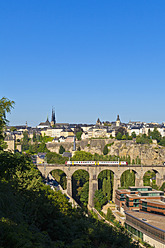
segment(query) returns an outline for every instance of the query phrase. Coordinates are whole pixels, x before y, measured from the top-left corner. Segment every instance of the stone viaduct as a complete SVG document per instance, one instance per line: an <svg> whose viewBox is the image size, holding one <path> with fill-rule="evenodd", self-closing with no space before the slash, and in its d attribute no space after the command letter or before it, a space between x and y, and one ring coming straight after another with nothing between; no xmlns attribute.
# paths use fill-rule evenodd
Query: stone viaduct
<svg viewBox="0 0 165 248"><path fill-rule="evenodd" d="M87 166L69 166L53 164L48 164L44 163L46 164L38 164L37 167L45 178L47 178L48 174L52 171L57 169L61 170L66 174L67 180L67 191L68 195L72 196L72 176L76 170L84 170L88 172L89 174L89 192L88 203L88 207L91 208L94 206L94 196L95 192L98 188L98 176L102 171L106 170L110 170L112 171L114 175L113 190L113 201L115 198L115 190L119 187L121 186L120 181L121 175L126 171L130 169L131 170L135 172L135 186L143 186L143 177L146 172L150 170L153 170L156 174L156 184L160 187L165 180L165 166L162 165L158 166L151 165L145 166L141 165L115 166Z"/></svg>

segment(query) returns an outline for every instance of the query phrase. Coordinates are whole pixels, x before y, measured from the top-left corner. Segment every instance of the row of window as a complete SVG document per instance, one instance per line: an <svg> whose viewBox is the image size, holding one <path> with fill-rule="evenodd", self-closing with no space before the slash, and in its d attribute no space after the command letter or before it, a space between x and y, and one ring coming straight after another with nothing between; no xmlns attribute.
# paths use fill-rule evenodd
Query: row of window
<svg viewBox="0 0 165 248"><path fill-rule="evenodd" d="M141 238L142 242L143 240L143 233L131 226L126 223L125 222L125 227L128 231L137 236L140 238Z"/></svg>
<svg viewBox="0 0 165 248"><path fill-rule="evenodd" d="M162 193L140 193L141 196L163 196L164 195L163 191Z"/></svg>
<svg viewBox="0 0 165 248"><path fill-rule="evenodd" d="M127 215L126 218L126 222L129 221L130 223L131 225L131 223L143 230L147 233L154 237L155 237L160 240L164 242L165 242L165 231L160 231L156 229L153 227L148 226L147 224L143 223L142 222L137 220L132 217Z"/></svg>
<svg viewBox="0 0 165 248"><path fill-rule="evenodd" d="M148 211L147 208L143 207L142 208L141 210L145 212L148 212L156 214L163 215L164 217L164 213L162 212L153 211L153 210Z"/></svg>
<svg viewBox="0 0 165 248"><path fill-rule="evenodd" d="M154 206L145 204L142 203L142 206L147 207L154 208L158 209L165 210L165 208L161 207Z"/></svg>

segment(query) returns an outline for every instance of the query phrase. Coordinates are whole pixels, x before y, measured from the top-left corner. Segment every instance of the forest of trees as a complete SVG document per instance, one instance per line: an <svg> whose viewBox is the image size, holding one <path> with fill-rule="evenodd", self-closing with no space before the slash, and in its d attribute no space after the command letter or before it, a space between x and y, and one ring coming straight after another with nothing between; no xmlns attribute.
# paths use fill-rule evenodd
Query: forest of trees
<svg viewBox="0 0 165 248"><path fill-rule="evenodd" d="M136 135L135 131L134 133L133 131L130 137L127 132L126 132L124 128L120 128L116 134L116 139L119 140L133 140L131 139L136 138L136 143L139 144L148 144L152 143L152 140L156 140L159 145L165 146L165 137L162 137L160 133L157 129L156 126L153 131L148 130L148 135L144 134Z"/></svg>
<svg viewBox="0 0 165 248"><path fill-rule="evenodd" d="M0 189L1 194L0 201L0 231L1 235L0 242L0 247L4 248L11 247L57 247L75 248L82 247L124 247L138 247L138 245L131 243L131 239L124 230L120 231L116 229L98 221L92 217L86 217L80 209L72 209L72 208L67 199L62 193L51 190L50 187L44 184L39 172L31 162L27 155L13 154L6 152L0 152Z"/></svg>

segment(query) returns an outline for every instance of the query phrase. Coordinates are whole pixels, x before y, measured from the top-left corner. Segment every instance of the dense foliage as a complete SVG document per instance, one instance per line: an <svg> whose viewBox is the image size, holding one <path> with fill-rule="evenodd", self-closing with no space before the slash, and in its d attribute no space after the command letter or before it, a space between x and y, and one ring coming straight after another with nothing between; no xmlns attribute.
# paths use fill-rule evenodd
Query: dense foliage
<svg viewBox="0 0 165 248"><path fill-rule="evenodd" d="M6 113L9 113L14 104L14 101L10 101L10 100L4 97L1 99L0 100L0 150L3 150L6 146L4 142L4 129L8 121L7 121L6 117Z"/></svg>
<svg viewBox="0 0 165 248"><path fill-rule="evenodd" d="M80 131L76 133L76 136L77 140L81 140L82 131Z"/></svg>
<svg viewBox="0 0 165 248"><path fill-rule="evenodd" d="M39 172L25 155L15 154L15 155L5 152L1 152L0 155L0 211L0 234L1 232L0 245L1 248L26 247L46 247L64 248L103 247L107 248L112 247L138 247L138 245L131 243L131 240L126 233L113 228L90 217L86 217L79 209L73 209L64 195L59 192L52 191L49 186L45 186L39 173Z"/></svg>
<svg viewBox="0 0 165 248"><path fill-rule="evenodd" d="M87 171L82 170L78 170L73 174L72 178L73 192L73 197L76 201L77 202L83 207L84 206L86 207L88 203L88 199L89 185L89 175Z"/></svg>
<svg viewBox="0 0 165 248"><path fill-rule="evenodd" d="M105 145L103 150L103 154L106 155L108 154L108 149L107 145Z"/></svg>
<svg viewBox="0 0 165 248"><path fill-rule="evenodd" d="M131 159L129 155L125 156L120 156L110 155L106 154L108 155L100 155L96 153L94 154L88 153L90 152L80 151L76 151L74 156L73 156L71 160L74 161L105 161L127 161L129 165L130 164L140 164L141 162L141 161L138 156L134 161L134 158L131 162ZM106 149L108 149L108 145L105 145Z"/></svg>
<svg viewBox="0 0 165 248"><path fill-rule="evenodd" d="M53 177L61 186L64 190L67 188L67 180L66 175L62 170L56 169L57 170L53 170L51 173Z"/></svg>
<svg viewBox="0 0 165 248"><path fill-rule="evenodd" d="M63 154L65 152L65 148L61 145L59 150L59 154Z"/></svg>
<svg viewBox="0 0 165 248"><path fill-rule="evenodd" d="M124 188L128 188L130 186L135 186L135 174L133 170L129 170L125 171L122 175L121 178L120 182L121 180L121 187Z"/></svg>
<svg viewBox="0 0 165 248"><path fill-rule="evenodd" d="M38 135L37 136L35 132L33 132L33 136L32 139L30 139L27 131L24 131L22 140L20 141L17 140L17 144L21 144L22 146L22 151L26 151L24 152L31 154L36 154L40 152L49 152L46 146L47 141L48 142L51 142L53 139L53 137Z"/></svg>
<svg viewBox="0 0 165 248"><path fill-rule="evenodd" d="M159 145L165 146L165 137L162 137L160 133L157 129L158 128L154 128L154 129L151 133L150 129L147 136L146 134L138 135L136 138L136 143L141 144L148 144L152 143L152 140L156 140Z"/></svg>

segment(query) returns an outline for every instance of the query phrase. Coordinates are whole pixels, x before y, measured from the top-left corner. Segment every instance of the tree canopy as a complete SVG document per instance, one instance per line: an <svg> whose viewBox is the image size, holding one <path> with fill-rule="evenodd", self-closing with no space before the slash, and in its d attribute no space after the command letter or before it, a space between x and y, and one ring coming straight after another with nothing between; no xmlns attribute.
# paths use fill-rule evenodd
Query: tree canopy
<svg viewBox="0 0 165 248"><path fill-rule="evenodd" d="M9 113L13 107L14 105L14 101L10 101L10 100L4 97L0 99L0 150L1 150L5 147L4 140L4 129L6 125L8 122L7 118L6 117L6 113Z"/></svg>
<svg viewBox="0 0 165 248"><path fill-rule="evenodd" d="M33 247L44 248L48 247L53 248L77 248L90 247L88 248L102 247L107 248L111 247L118 248L123 248L127 247L132 248L139 248L139 245L132 241L130 237L126 232L107 225L95 219L91 216L86 217L80 209L74 209L62 193L51 190L50 187L44 184L39 172L30 161L28 155L13 154L6 152L1 152L0 155L0 231L1 235L0 242L0 247L4 248L19 247ZM86 192L88 189L88 183L86 183L81 194L82 200L86 201ZM99 191L97 197L103 200L104 196Z"/></svg>
<svg viewBox="0 0 165 248"><path fill-rule="evenodd" d="M82 151L76 151L74 156L72 157L72 161L88 161L92 160L93 156L91 153Z"/></svg>
<svg viewBox="0 0 165 248"><path fill-rule="evenodd" d="M77 140L81 140L82 131L80 131L76 133L76 136Z"/></svg>

